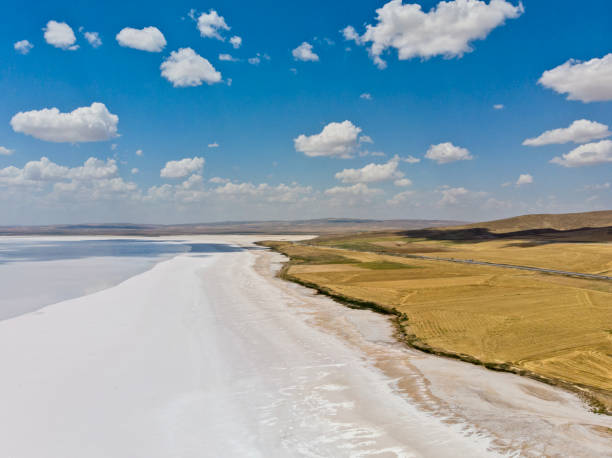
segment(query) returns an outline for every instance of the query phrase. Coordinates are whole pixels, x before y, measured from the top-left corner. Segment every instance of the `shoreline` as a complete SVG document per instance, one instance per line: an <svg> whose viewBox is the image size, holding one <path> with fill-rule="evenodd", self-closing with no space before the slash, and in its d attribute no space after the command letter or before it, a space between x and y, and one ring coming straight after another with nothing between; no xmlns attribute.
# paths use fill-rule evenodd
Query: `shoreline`
<svg viewBox="0 0 612 458"><path fill-rule="evenodd" d="M444 358L448 358L483 367L489 370L513 374L532 379L545 384L563 389L579 397L594 413L608 416L612 416L612 409L608 408L593 392L597 392L592 387L576 384L552 377L547 377L528 370L513 366L508 363L496 363L483 361L473 356L431 346L406 330L406 325L409 324L406 314L400 312L395 308L389 308L372 301L366 301L350 297L337 293L315 283L301 280L293 275L287 274L292 260L290 256L270 246L261 245L288 258L277 274L280 278L314 290L318 293L327 296L338 303L348 307L367 310L393 317L392 321L396 329L395 335L398 341L403 343L409 347L425 353Z"/></svg>
<svg viewBox="0 0 612 458"><path fill-rule="evenodd" d="M181 254L112 288L57 304L0 323L0 359L6 374L0 381L0 426L7 438L0 442L0 454L19 458L67 456L114 457L146 456L150 457L253 456L277 457L296 456L494 456L512 453L582 456L605 456L612 422L588 412L575 396L531 380L425 354L396 341L392 321L378 313L346 307L329 298L275 276L287 257L253 245L263 237L193 237L190 241L210 244L210 251ZM230 245L231 249L219 250L218 244Z"/></svg>

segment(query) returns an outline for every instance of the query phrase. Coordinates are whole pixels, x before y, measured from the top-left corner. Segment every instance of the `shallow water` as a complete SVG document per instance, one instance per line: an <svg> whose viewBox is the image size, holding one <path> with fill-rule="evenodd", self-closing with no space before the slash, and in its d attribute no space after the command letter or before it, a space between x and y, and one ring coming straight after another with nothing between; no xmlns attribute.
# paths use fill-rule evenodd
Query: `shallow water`
<svg viewBox="0 0 612 458"><path fill-rule="evenodd" d="M201 253L218 252L230 252L239 248L224 244L194 243L179 239L174 240L170 239L106 238L101 237L73 239L54 237L1 237L0 242L0 321L27 313L32 312L51 304L93 293L114 286L131 277L148 270L159 262L185 252Z"/></svg>

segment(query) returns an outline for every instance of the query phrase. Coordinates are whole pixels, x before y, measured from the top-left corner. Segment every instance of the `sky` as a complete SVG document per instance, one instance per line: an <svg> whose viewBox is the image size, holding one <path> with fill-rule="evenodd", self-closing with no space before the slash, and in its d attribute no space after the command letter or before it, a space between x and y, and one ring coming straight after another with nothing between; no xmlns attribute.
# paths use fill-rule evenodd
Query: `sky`
<svg viewBox="0 0 612 458"><path fill-rule="evenodd" d="M5 4L0 37L0 225L102 222L171 223L348 217L383 219L451 219L478 221L529 213L552 213L609 209L612 205L612 3L606 0L572 1L511 0L278 2L264 1L84 2L56 0Z"/></svg>

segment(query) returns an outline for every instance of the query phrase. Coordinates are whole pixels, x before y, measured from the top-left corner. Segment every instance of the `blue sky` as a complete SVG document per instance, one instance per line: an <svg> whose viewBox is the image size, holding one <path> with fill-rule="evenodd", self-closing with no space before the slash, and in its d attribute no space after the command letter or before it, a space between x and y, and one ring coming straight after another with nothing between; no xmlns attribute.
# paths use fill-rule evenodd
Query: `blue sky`
<svg viewBox="0 0 612 458"><path fill-rule="evenodd" d="M437 1L421 1L422 13L415 12L407 1L300 2L178 2L159 4L152 2L34 2L5 5L5 25L0 32L0 148L0 224L29 224L118 221L169 223L226 220L329 217L487 219L524 213L582 211L612 207L612 153L605 127L612 124L612 67L609 1L522 1L456 0L443 5L449 9L479 8L468 23L456 24L452 15L443 15ZM163 77L159 66L180 49L190 48L196 56L202 84L186 86ZM66 114L99 102L116 121L102 115L107 131L96 133L73 116L58 123L40 110L53 107ZM115 36L125 28L139 29L157 27L166 43L158 53L120 45ZM214 22L213 9L229 28L211 26L215 36L206 36L197 26L203 13ZM66 27L48 22L64 23L75 33L72 45L46 39L44 29L65 33ZM523 141L554 129L562 129L544 146L525 146ZM377 17L377 9L384 7L393 16L415 18L411 26ZM395 41L380 54L387 64L384 70L374 63L373 45ZM293 51L305 42L319 60L299 60L309 55ZM102 45L91 47L83 32L97 32ZM353 25L358 40L347 40L342 30ZM374 39L365 35L365 25L380 26ZM550 74L545 85L543 75L572 59L576 60ZM241 36L242 44L236 48L230 43L231 36ZM568 129L577 119L591 122L585 126ZM345 148L344 159L330 150L333 146ZM230 54L237 62L220 60L220 54ZM302 134L305 138L302 148L294 141ZM562 157L580 147L568 160ZM329 135L317 136L330 126Z"/></svg>

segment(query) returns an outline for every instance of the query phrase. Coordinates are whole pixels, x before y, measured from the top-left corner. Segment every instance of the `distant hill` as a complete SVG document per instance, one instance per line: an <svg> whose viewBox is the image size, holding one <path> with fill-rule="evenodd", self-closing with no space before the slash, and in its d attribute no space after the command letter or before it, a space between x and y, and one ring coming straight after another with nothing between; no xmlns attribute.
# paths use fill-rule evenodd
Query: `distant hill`
<svg viewBox="0 0 612 458"><path fill-rule="evenodd" d="M464 225L448 227L453 230L460 229L485 229L493 233L504 233L511 232L528 231L540 229L550 229L560 231L569 231L586 228L593 228L612 227L612 210L601 211L578 213L556 214L531 214L491 221Z"/></svg>
<svg viewBox="0 0 612 458"><path fill-rule="evenodd" d="M462 223L458 221L408 219L398 220L383 220L340 218L287 221L237 221L195 224L167 225L155 225L147 224L143 225L122 223L96 224L83 224L36 226L0 226L0 235L84 235L155 236L211 234L309 234L313 235L378 231L391 231L412 230L433 227L447 226Z"/></svg>

